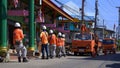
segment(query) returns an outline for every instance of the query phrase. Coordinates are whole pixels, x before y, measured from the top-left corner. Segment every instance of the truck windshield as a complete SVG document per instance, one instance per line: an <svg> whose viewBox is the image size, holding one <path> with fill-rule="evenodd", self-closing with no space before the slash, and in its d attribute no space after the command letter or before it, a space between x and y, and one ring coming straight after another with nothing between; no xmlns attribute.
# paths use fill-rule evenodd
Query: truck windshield
<svg viewBox="0 0 120 68"><path fill-rule="evenodd" d="M114 40L103 40L102 43L105 44L114 44Z"/></svg>
<svg viewBox="0 0 120 68"><path fill-rule="evenodd" d="M75 34L75 38L73 39L85 40L91 40L91 34Z"/></svg>

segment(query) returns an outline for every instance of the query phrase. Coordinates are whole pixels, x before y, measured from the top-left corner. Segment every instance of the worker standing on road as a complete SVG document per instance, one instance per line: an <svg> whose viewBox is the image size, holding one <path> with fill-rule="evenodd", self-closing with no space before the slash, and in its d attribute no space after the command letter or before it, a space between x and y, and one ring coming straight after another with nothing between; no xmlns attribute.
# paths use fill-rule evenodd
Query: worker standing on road
<svg viewBox="0 0 120 68"><path fill-rule="evenodd" d="M45 59L45 55L44 50L45 48L46 55L46 59L49 59L49 56L48 45L49 47L48 42L48 34L46 30L46 26L42 26L42 31L40 35L42 46L41 45L42 55L42 59Z"/></svg>
<svg viewBox="0 0 120 68"><path fill-rule="evenodd" d="M66 55L65 48L65 34L62 34L62 54L65 58Z"/></svg>
<svg viewBox="0 0 120 68"><path fill-rule="evenodd" d="M62 48L62 37L61 39L62 33L60 32L59 31L57 40L56 45L57 46L56 53L56 57L60 58L62 55L61 56Z"/></svg>
<svg viewBox="0 0 120 68"><path fill-rule="evenodd" d="M99 39L96 33L94 37L95 39L95 48L94 46L97 57L99 54L98 53L99 49L98 51L98 45Z"/></svg>
<svg viewBox="0 0 120 68"><path fill-rule="evenodd" d="M17 52L18 58L18 62L21 62L21 56L23 58L23 62L28 62L27 57L26 59L27 50L25 46L24 46L22 41L24 37L23 31L22 31L20 23L16 22L18 23L15 23L15 29L13 33L13 41L15 48ZM21 55L21 53L22 53L22 54Z"/></svg>
<svg viewBox="0 0 120 68"><path fill-rule="evenodd" d="M53 30L50 30L49 33L49 39L48 37L49 44L49 48L50 58L51 58L55 57L56 45L56 36L53 32Z"/></svg>

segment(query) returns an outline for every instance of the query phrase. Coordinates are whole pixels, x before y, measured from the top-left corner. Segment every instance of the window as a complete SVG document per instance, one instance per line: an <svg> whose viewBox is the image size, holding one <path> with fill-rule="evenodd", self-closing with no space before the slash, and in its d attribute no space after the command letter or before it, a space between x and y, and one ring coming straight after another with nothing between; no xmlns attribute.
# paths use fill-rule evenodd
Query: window
<svg viewBox="0 0 120 68"><path fill-rule="evenodd" d="M102 43L105 44L114 44L114 40L103 40Z"/></svg>
<svg viewBox="0 0 120 68"><path fill-rule="evenodd" d="M91 34L76 34L75 37L75 39L84 40L91 40Z"/></svg>

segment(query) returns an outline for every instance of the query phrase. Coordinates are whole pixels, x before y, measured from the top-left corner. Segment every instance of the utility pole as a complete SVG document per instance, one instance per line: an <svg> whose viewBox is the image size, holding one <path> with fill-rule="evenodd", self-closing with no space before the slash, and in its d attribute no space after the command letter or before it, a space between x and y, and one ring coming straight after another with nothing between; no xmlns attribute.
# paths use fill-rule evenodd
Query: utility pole
<svg viewBox="0 0 120 68"><path fill-rule="evenodd" d="M95 3L95 24L94 29L94 33L96 33L96 31L97 21L98 9L98 0L96 0Z"/></svg>
<svg viewBox="0 0 120 68"><path fill-rule="evenodd" d="M118 12L119 13L118 17L119 15L118 20L118 26L116 32L117 30L117 40L120 40L120 29L119 31L120 27L120 7L115 7L119 9ZM119 44L118 49L119 51L120 49L120 42L118 42L118 46Z"/></svg>
<svg viewBox="0 0 120 68"><path fill-rule="evenodd" d="M116 32L117 30L117 39L120 39L119 35L120 37L120 29L119 31L120 27L120 7L115 7L118 8L118 13L119 13L118 17L119 15L118 20L118 26Z"/></svg>
<svg viewBox="0 0 120 68"><path fill-rule="evenodd" d="M115 7L119 9L118 11L119 13L118 21L119 19L118 24L120 27L120 7Z"/></svg>
<svg viewBox="0 0 120 68"><path fill-rule="evenodd" d="M81 18L83 24L84 22L84 6L85 0L82 0L82 12L81 10L82 17Z"/></svg>
<svg viewBox="0 0 120 68"><path fill-rule="evenodd" d="M104 38L104 28L105 30L104 22L104 18L103 21L103 40Z"/></svg>

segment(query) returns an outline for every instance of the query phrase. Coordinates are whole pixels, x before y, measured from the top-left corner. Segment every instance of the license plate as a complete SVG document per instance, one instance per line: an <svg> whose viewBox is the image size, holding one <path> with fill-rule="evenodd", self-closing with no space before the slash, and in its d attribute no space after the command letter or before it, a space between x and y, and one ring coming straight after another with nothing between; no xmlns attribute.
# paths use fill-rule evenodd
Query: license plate
<svg viewBox="0 0 120 68"><path fill-rule="evenodd" d="M79 49L80 52L84 52L84 49Z"/></svg>

